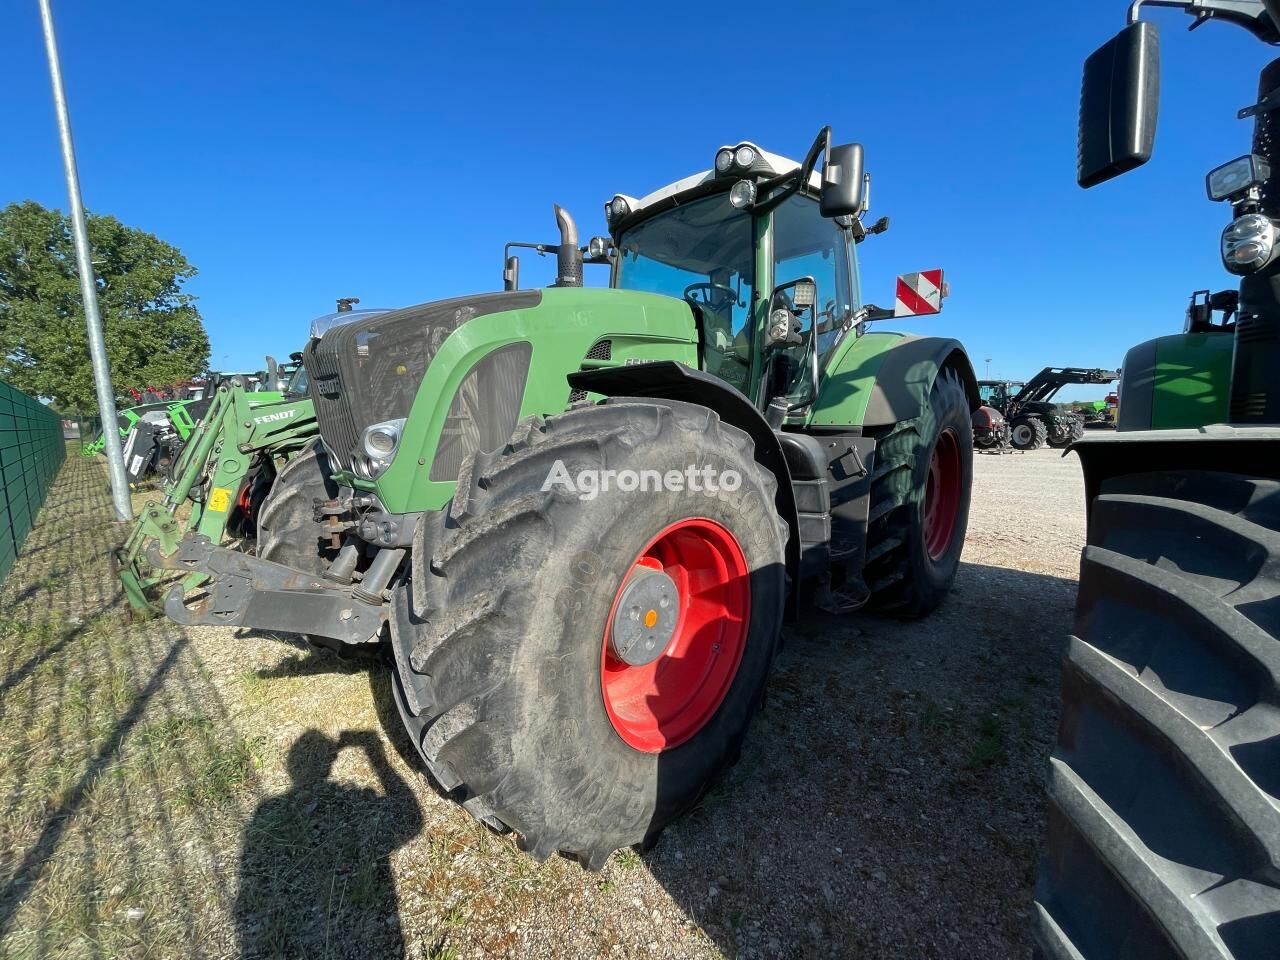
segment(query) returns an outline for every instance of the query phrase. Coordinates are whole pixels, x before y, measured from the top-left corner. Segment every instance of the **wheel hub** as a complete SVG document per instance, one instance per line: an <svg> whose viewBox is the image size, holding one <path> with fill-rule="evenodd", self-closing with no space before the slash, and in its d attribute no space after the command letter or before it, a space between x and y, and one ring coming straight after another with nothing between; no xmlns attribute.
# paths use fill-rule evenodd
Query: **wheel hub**
<svg viewBox="0 0 1280 960"><path fill-rule="evenodd" d="M618 659L631 666L643 666L656 660L667 648L674 636L679 609L679 597L675 581L663 571L639 567L632 576L619 597L609 637L611 653Z"/></svg>

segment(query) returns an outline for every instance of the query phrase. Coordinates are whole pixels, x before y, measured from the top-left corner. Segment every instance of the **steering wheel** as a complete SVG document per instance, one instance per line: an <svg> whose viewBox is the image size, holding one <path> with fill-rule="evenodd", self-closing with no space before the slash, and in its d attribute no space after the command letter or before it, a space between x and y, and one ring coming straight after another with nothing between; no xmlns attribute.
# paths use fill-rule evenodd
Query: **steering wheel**
<svg viewBox="0 0 1280 960"><path fill-rule="evenodd" d="M721 292L727 295L728 299L736 304L738 297L737 290L725 284L712 282L699 282L688 285L684 290L683 297L693 303L712 306L712 292ZM701 292L702 298L698 299L694 294Z"/></svg>

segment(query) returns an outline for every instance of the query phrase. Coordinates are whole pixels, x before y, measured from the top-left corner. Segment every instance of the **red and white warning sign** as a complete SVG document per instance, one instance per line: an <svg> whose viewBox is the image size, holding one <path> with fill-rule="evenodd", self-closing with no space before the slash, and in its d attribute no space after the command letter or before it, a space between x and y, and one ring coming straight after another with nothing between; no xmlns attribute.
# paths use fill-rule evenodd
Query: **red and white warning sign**
<svg viewBox="0 0 1280 960"><path fill-rule="evenodd" d="M942 300L948 293L943 277L943 269L936 269L902 275L897 278L895 301L894 316L899 317L936 314L942 310Z"/></svg>

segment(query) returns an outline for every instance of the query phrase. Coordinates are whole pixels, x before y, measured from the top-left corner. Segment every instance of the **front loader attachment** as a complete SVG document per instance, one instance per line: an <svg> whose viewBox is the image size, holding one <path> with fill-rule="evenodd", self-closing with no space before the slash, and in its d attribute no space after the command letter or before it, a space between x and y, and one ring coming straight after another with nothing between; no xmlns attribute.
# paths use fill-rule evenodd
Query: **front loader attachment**
<svg viewBox="0 0 1280 960"><path fill-rule="evenodd" d="M233 518L241 535L252 532L253 513L281 464L315 440L316 423L310 399L283 400L278 394L251 393L241 386L220 386L207 413L195 427L176 462L162 499L145 503L131 533L116 555L118 571L128 603L138 615L155 615L163 612L160 589L175 586L174 570L152 560L173 556L184 534L191 531L220 545ZM207 579L201 574L190 574L181 581L184 590L192 588Z"/></svg>

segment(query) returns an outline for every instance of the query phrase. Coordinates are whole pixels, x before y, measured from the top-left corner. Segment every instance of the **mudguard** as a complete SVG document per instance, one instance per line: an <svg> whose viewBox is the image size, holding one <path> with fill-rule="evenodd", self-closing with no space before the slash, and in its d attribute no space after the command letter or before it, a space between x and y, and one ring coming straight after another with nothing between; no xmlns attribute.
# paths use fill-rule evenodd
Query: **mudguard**
<svg viewBox="0 0 1280 960"><path fill-rule="evenodd" d="M1126 354L1118 392L1119 400L1117 429L1121 431L1192 428L1228 421L1229 417L1230 379L1234 342L1234 331L1172 334L1133 346Z"/></svg>
<svg viewBox="0 0 1280 960"><path fill-rule="evenodd" d="M975 373L963 347L956 339L918 336L886 332L870 332L856 338L849 338L837 348L828 364L821 388L807 424L814 427L869 428L886 427L921 415L939 370L946 366L957 369L973 411L981 406Z"/></svg>
<svg viewBox="0 0 1280 960"><path fill-rule="evenodd" d="M724 421L748 433L755 445L755 459L777 477L776 507L787 523L791 534L788 540L786 560L788 572L794 583L798 580L800 539L797 509L788 466L781 444L758 409L739 391L715 376L674 361L659 361L650 363L575 372L568 375L569 384L575 389L610 397L624 396L671 400L698 404L712 410Z"/></svg>

